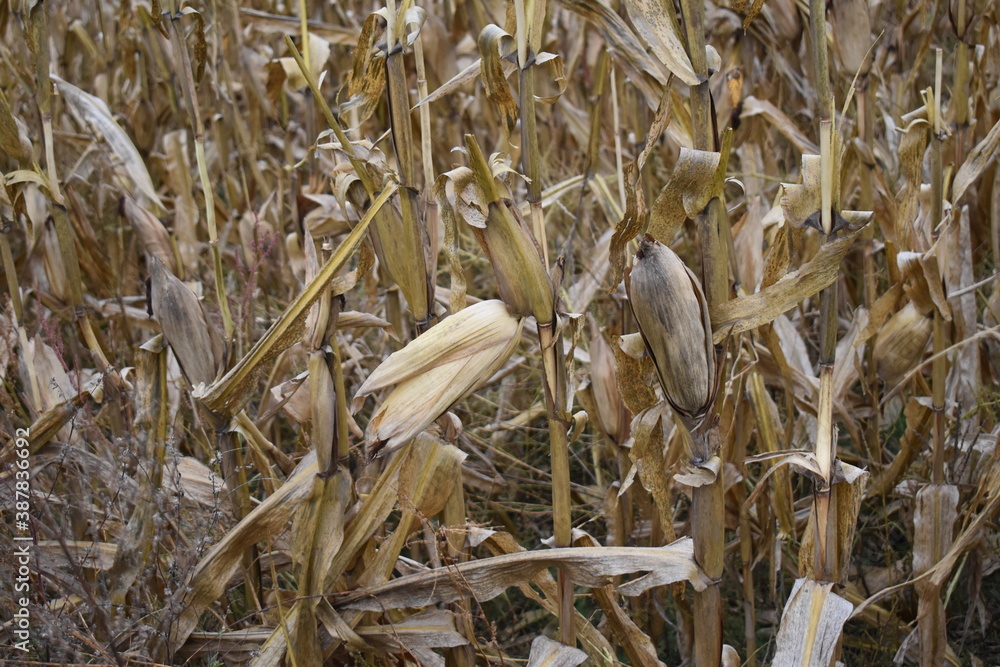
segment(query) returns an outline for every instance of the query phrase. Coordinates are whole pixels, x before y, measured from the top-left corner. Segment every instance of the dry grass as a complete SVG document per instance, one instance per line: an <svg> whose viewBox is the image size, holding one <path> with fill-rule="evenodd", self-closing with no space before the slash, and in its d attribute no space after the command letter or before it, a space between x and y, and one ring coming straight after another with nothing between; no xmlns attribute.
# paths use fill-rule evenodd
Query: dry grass
<svg viewBox="0 0 1000 667"><path fill-rule="evenodd" d="M999 458L1000 186L1000 10L991 0L706 3L590 0L357 4L307 2L70 2L0 5L0 138L3 298L0 328L3 423L0 585L4 660L106 664L512 664L812 664L992 665L1000 648ZM676 252L670 273L690 289L688 310L711 316L664 332L641 313L660 298L646 270L630 304L625 289L643 233ZM29 651L13 650L18 541L31 534ZM30 531L18 529L16 429L30 429ZM677 334L699 367L674 369Z"/></svg>

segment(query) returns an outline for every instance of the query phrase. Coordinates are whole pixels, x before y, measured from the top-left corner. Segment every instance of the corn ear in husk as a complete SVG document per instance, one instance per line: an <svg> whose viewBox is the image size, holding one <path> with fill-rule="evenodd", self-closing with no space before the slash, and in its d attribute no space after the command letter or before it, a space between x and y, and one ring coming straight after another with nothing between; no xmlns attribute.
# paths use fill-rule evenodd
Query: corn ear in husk
<svg viewBox="0 0 1000 667"><path fill-rule="evenodd" d="M590 373L598 419L603 430L617 445L627 441L631 417L619 392L616 375L616 366L614 352L599 330L595 330L589 349L591 357Z"/></svg>
<svg viewBox="0 0 1000 667"><path fill-rule="evenodd" d="M376 457L402 447L453 405L477 389L506 363L519 342L523 319L511 315L502 300L489 300L470 306L439 323L393 354L369 376L358 391L353 406L356 411L367 395L390 385L396 386L372 417L366 431L369 456Z"/></svg>
<svg viewBox="0 0 1000 667"><path fill-rule="evenodd" d="M919 362L931 337L933 325L933 317L921 313L911 301L889 319L880 331L875 343L874 356L877 366L877 374L887 385L894 385Z"/></svg>
<svg viewBox="0 0 1000 667"><path fill-rule="evenodd" d="M470 226L492 266L496 275L498 292L514 314L520 316L533 315L540 324L548 324L554 320L554 301L552 285L544 264L540 248L517 206L512 203L510 190L501 178L506 174L513 171L501 155L495 154L487 161L474 137L466 136L466 148L471 168L461 167L444 174L443 197L439 197L439 204L447 208Z"/></svg>
<svg viewBox="0 0 1000 667"><path fill-rule="evenodd" d="M640 242L635 265L626 283L630 305L647 348L654 361L665 397L690 430L697 427L708 413L715 399L715 356L707 302L698 280L673 251L648 235Z"/></svg>
<svg viewBox="0 0 1000 667"><path fill-rule="evenodd" d="M221 366L223 354L222 345L217 333L210 323L195 294L162 263L156 254L150 256L151 277L150 282L150 305L153 317L161 326L164 337L177 358L183 373L192 385L209 384L214 380Z"/></svg>

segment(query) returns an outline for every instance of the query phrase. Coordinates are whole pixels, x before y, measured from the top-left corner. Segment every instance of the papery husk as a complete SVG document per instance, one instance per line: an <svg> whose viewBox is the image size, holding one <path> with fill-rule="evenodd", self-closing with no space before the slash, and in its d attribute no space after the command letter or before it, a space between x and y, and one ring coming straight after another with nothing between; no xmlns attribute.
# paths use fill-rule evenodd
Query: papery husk
<svg viewBox="0 0 1000 667"><path fill-rule="evenodd" d="M222 346L218 334L208 321L206 314L194 293L165 267L157 255L152 255L151 260L151 303L152 315L160 324L165 338L178 360L185 376L193 386L211 383L217 375L222 357Z"/></svg>
<svg viewBox="0 0 1000 667"><path fill-rule="evenodd" d="M833 45L844 73L852 76L856 73L867 75L871 65L871 59L866 57L872 42L870 22L868 13L870 4L864 0L839 0L833 4L831 16L834 36Z"/></svg>
<svg viewBox="0 0 1000 667"><path fill-rule="evenodd" d="M434 421L452 405L470 394L504 365L519 342L523 320L512 315L501 300L488 300L471 306L444 320L392 355L372 373L358 391L354 401L355 411L367 395L392 384L397 385L372 417L366 432L370 456L380 455L401 447Z"/></svg>
<svg viewBox="0 0 1000 667"><path fill-rule="evenodd" d="M512 205L508 196L502 196L502 191L507 189L505 185L496 182L495 177L510 169L498 163L496 155L488 163L474 137L467 135L466 144L473 176L472 184L478 197L469 197L466 203L479 209L481 216L463 216L469 224L493 267L500 295L514 313L521 316L533 315L540 325L552 322L554 315L554 300L551 283L537 242L517 207ZM460 213L470 209L457 207Z"/></svg>
<svg viewBox="0 0 1000 667"><path fill-rule="evenodd" d="M674 252L648 235L640 244L636 263L626 284L630 304L649 352L653 358L664 393L669 403L691 428L701 422L715 400L715 356L707 302L698 280Z"/></svg>
<svg viewBox="0 0 1000 667"><path fill-rule="evenodd" d="M918 363L923 355L931 336L934 318L920 313L913 302L909 302L889 319L879 332L875 343L874 356L877 366L878 376L888 385L894 385Z"/></svg>
<svg viewBox="0 0 1000 667"><path fill-rule="evenodd" d="M601 427L604 431L615 443L620 444L627 438L631 419L618 390L614 351L598 330L596 334L591 340L589 351L591 359L590 374L597 414Z"/></svg>
<svg viewBox="0 0 1000 667"><path fill-rule="evenodd" d="M159 219L129 196L125 194L121 201L121 213L133 227L147 253L157 256L172 273L177 273L176 261L168 232Z"/></svg>

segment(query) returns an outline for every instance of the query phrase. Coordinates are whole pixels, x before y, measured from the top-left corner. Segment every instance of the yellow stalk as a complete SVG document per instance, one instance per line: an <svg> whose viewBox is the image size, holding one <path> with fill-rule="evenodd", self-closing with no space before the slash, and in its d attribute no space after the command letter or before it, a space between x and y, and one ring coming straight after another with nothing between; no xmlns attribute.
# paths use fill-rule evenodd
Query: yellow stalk
<svg viewBox="0 0 1000 667"><path fill-rule="evenodd" d="M205 153L204 132L187 46L178 26L181 16L177 1L172 0L167 24L174 52L180 61L179 76L188 107L194 133L196 156L199 177L205 199L206 213L206 223L212 255L216 293L223 322L226 340L231 341L233 337L234 326L228 302L223 273L215 214L214 187L209 178Z"/></svg>
<svg viewBox="0 0 1000 667"><path fill-rule="evenodd" d="M722 603L719 582L722 577L725 528L724 479L720 472L711 483L693 488L691 513L695 560L713 583L694 596L694 615L698 622L698 630L695 634L693 662L699 665L719 665L722 658ZM691 125L694 149L706 151L718 150L708 77L703 3L696 0L680 0L688 55L695 73L702 82L690 88ZM715 197L697 219L702 248L703 280L709 309L728 301L729 281L727 254L723 240L724 228L728 228L725 206L720 198ZM698 456L706 460L718 451L718 424L696 437Z"/></svg>

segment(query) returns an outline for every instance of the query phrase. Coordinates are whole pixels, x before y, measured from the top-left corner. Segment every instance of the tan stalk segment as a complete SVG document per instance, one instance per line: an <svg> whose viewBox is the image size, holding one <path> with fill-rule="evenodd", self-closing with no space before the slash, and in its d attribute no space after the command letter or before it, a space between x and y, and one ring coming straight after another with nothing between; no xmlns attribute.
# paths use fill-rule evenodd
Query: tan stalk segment
<svg viewBox="0 0 1000 667"><path fill-rule="evenodd" d="M945 407L948 364L947 360L944 316L936 303L933 312L933 356L931 381L933 424L931 483L918 492L915 518L914 553L914 573L921 573L940 561L951 546L958 501L957 486L945 484L945 438L946 422ZM925 667L944 663L947 644L947 621L941 587L928 582L923 582L915 587L919 597L918 631L920 638L920 665ZM933 127L930 146L931 214L932 231L936 244L940 242L938 235L940 226L944 225L944 187L943 145L946 134L943 122L941 101L943 52L939 47L935 52L935 83L930 113ZM929 280L940 281L936 271L931 273Z"/></svg>
<svg viewBox="0 0 1000 667"><path fill-rule="evenodd" d="M372 238L386 270L404 293L420 329L424 329L430 315L432 280L427 268L425 249L427 238L416 210L414 178L401 184L401 212L391 207L383 210L378 206L372 231ZM289 36L285 35L286 46L297 64L323 114L369 198L376 197L378 185L371 171L326 102L311 71ZM409 100L405 82L405 71L394 78L403 82L389 85L390 99L394 94L401 99L390 105L394 120L394 127L410 137L401 139L399 145L408 147L412 140L412 127L409 121ZM397 309L399 317L393 318L397 331L403 332L401 310ZM391 291L386 299L392 304L399 294ZM410 157L409 175L413 174L412 153L407 153ZM398 156L401 163L405 157Z"/></svg>
<svg viewBox="0 0 1000 667"><path fill-rule="evenodd" d="M543 265L549 266L547 240L542 205L541 159L537 126L535 87L536 72L535 59L540 54L547 0L518 0L516 4L519 8L517 29L521 131L522 168L528 179L527 188L532 230L542 251Z"/></svg>
<svg viewBox="0 0 1000 667"><path fill-rule="evenodd" d="M425 214L423 223L428 239L429 248L426 254L429 267L434 266L441 241L439 228L438 205L433 193L434 178L432 130L429 104L421 104L418 111L420 127L421 149L421 161L423 172L422 204ZM428 88L424 49L424 36L419 34L414 43L414 52L418 97L422 100L428 96ZM428 283L433 288L433 279Z"/></svg>
<svg viewBox="0 0 1000 667"><path fill-rule="evenodd" d="M935 416L933 450L932 483L939 485L944 483L944 414L945 384L947 369L947 359L942 353L945 347L943 318L939 308L934 308L933 345L935 357L932 368L932 381L933 407ZM944 187L944 169L942 161L943 128L941 114L942 59L943 51L936 48L935 83L933 98L933 130L930 149L931 203L931 223L936 238L938 227L943 221Z"/></svg>
<svg viewBox="0 0 1000 667"><path fill-rule="evenodd" d="M206 222L209 236L209 243L212 254L216 294L223 321L227 344L233 338L234 326L226 292L222 266L221 252L215 215L214 184L209 177L206 159L204 129L187 46L179 24L182 14L179 0L170 0L167 15L167 25L174 54L179 60L178 74L194 132L196 155L199 176L205 201Z"/></svg>
<svg viewBox="0 0 1000 667"><path fill-rule="evenodd" d="M836 486L832 482L834 463L836 459L836 444L833 426L833 383L837 342L837 279L822 291L820 298L820 316L819 393L816 407L817 419L816 459L821 481L815 497L813 513L816 529L814 574L821 581L838 581L837 543ZM833 208L836 204L833 195L833 185L838 176L835 172L833 125L831 120L820 120L821 193L820 198L820 215L823 232L829 240L836 236L833 227ZM825 64L826 47L824 38L823 56Z"/></svg>
<svg viewBox="0 0 1000 667"><path fill-rule="evenodd" d="M874 204L876 162L874 158L875 100L874 90L877 84L870 75L871 61L870 52L871 32L868 3L861 0L852 0L834 5L832 16L835 40L844 75L856 74L857 118L857 136L855 140L855 154L859 162L858 173L860 211L873 210ZM879 395L874 354L874 340L865 347L865 375L864 384L872 414L866 421L865 442L868 458L873 466L881 465L881 447L879 441ZM875 224L862 231L863 295L863 304L870 312L877 299L879 284L875 263L876 250L875 237Z"/></svg>
<svg viewBox="0 0 1000 667"><path fill-rule="evenodd" d="M448 565L467 561L469 556L464 547L468 530L464 484L458 483L454 487L440 515L441 519L440 531L444 531L444 559ZM472 602L465 598L452 603L452 608L456 614L461 634L469 640L467 644L449 649L449 656L457 667L472 667L475 663L475 653L472 643L476 637L472 613Z"/></svg>
<svg viewBox="0 0 1000 667"><path fill-rule="evenodd" d="M545 400L549 430L552 474L554 538L557 546L570 547L572 538L568 433L570 422L566 404L566 381L562 350L562 336L557 332L552 282L545 268L537 240L521 218L517 209L503 201L491 168L474 137L466 135L466 146L472 171L489 209L484 227L473 226L473 230L488 256L496 276L501 297L517 315L533 315L537 322L545 382ZM565 644L575 643L572 583L566 575L560 574L560 637Z"/></svg>
<svg viewBox="0 0 1000 667"><path fill-rule="evenodd" d="M722 659L722 604L719 582L723 574L722 558L725 540L724 477L719 473L712 482L692 489L692 531L695 542L695 560L713 583L703 591L695 593L694 609L699 631L695 634L694 663L700 665L719 665ZM687 53L694 71L701 83L691 86L691 123L695 149L709 151L718 150L718 140L709 84L704 19L704 4L696 0L681 0L681 7L686 39ZM729 233L725 207L720 197L716 196L698 217L698 227L702 250L702 272L709 309L714 308L729 300L728 258L723 238ZM709 431L698 438L704 445L702 453L703 461L718 451L718 423L709 426Z"/></svg>
<svg viewBox="0 0 1000 667"><path fill-rule="evenodd" d="M85 342L98 366L102 371L109 370L110 363L95 334L89 316L83 308L82 283L75 239L70 225L57 171L55 156L52 117L52 82L58 78L50 76L50 22L46 15L46 5L39 3L30 8L27 43L34 57L38 106L42 121L46 169L44 181L52 200L52 220L56 230L60 255L67 272L67 280L73 313Z"/></svg>
<svg viewBox="0 0 1000 667"><path fill-rule="evenodd" d="M383 251L396 250L385 260L392 263L393 278L401 287L416 322L418 333L427 328L431 305L431 286L426 265L425 246L428 239L418 212L416 166L407 74L404 65L404 26L403 14L410 3L404 2L400 14L387 30L389 52L386 58L387 86L393 140L399 171L400 185L399 196L402 226L399 230L381 228L380 223L376 223ZM394 0L389 0L388 15L393 16L396 10Z"/></svg>

